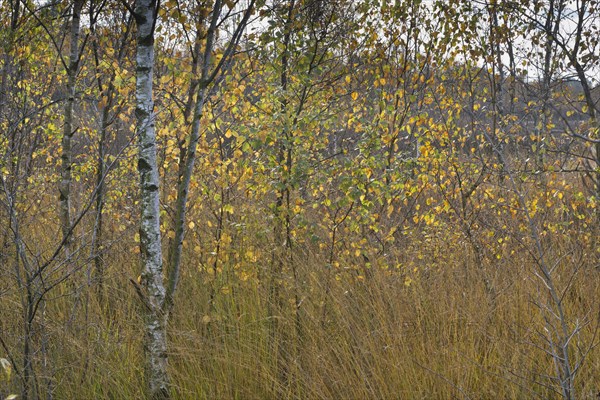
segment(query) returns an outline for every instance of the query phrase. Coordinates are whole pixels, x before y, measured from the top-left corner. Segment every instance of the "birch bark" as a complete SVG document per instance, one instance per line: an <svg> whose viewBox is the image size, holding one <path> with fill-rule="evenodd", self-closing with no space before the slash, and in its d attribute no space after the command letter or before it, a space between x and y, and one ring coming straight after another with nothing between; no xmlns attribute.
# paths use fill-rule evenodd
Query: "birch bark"
<svg viewBox="0 0 600 400"><path fill-rule="evenodd" d="M167 359L166 318L163 310L165 299L165 291L162 273L163 268L161 242L159 200L159 176L157 164L155 122L153 106L154 31L157 15L157 0L137 0L134 12L137 26L136 83L136 110L138 145L138 170L140 177L141 202L140 245L142 266L141 283L146 309L145 322L145 355L148 397L154 399L164 399L169 398Z"/></svg>

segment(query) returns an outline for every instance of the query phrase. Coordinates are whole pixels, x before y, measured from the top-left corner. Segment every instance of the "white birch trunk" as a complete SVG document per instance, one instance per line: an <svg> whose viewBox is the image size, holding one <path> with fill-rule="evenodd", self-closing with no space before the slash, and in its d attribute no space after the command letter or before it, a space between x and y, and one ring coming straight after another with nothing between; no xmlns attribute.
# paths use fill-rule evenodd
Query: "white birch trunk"
<svg viewBox="0 0 600 400"><path fill-rule="evenodd" d="M136 112L139 153L138 158L138 170L140 175L141 205L140 244L142 266L141 281L146 309L145 328L145 337L146 375L149 399L165 399L169 397L167 366L167 352L166 319L163 310L165 299L165 291L162 273L162 258L159 201L159 176L157 164L155 124L153 109L154 30L157 13L155 0L136 0L135 17L137 25L136 86Z"/></svg>

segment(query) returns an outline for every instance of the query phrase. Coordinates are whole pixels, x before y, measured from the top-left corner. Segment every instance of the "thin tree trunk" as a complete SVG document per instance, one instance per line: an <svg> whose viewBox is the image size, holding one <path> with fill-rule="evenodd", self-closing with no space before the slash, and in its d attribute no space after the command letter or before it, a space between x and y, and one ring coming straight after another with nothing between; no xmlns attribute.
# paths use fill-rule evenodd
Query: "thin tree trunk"
<svg viewBox="0 0 600 400"><path fill-rule="evenodd" d="M489 6L490 22L490 34L491 48L494 56L493 65L494 64L492 81L494 86L493 88L496 94L495 97L495 108L498 114L502 116L505 110L504 107L505 94L504 83L505 79L504 66L502 60L502 53L500 47L502 37L499 22L497 5L496 2L492 2Z"/></svg>
<svg viewBox="0 0 600 400"><path fill-rule="evenodd" d="M157 15L157 4L155 0L137 0L135 10L135 17L137 25L136 86L136 109L138 144L139 148L138 167L140 178L141 200L140 246L142 263L141 292L146 307L145 324L145 347L147 383L147 396L152 399L169 399L169 383L167 367L167 350L166 319L163 310L165 302L165 292L162 273L163 268L161 242L159 198L159 177L156 152L156 140L153 95L154 39L154 31Z"/></svg>
<svg viewBox="0 0 600 400"><path fill-rule="evenodd" d="M507 34L505 38L506 42L506 48L509 60L509 74L510 78L509 85L509 110L507 110L509 114L513 114L515 106L517 71L516 73L516 65L513 42L514 38L510 37ZM504 12L503 16L504 24L508 27L509 33L512 28L509 24L509 18Z"/></svg>
<svg viewBox="0 0 600 400"><path fill-rule="evenodd" d="M553 274L553 268L547 264L546 255L534 217L531 213L524 194L517 185L514 173L508 166L506 159L500 150L492 141L490 135L484 132L484 136L492 146L507 173L510 186L517 197L519 210L524 215L534 247L531 252L535 261L536 269L534 273L541 281L548 294L546 298L541 297L538 304L546 324L544 338L549 348L545 351L552 356L556 366L556 374L555 378L565 400L572 400L576 398L574 384L575 373L577 368L572 365L571 359L573 351L570 342L576 335L578 328L570 328L561 292L565 294L568 287L560 291L556 285L556 279Z"/></svg>
<svg viewBox="0 0 600 400"><path fill-rule="evenodd" d="M3 67L0 76L0 113L4 110L9 77L11 75L13 64L12 52L14 45L15 34L17 29L20 16L20 1L16 1L11 8L11 22L10 29L7 40L5 39L3 46L4 54L3 59Z"/></svg>
<svg viewBox="0 0 600 400"><path fill-rule="evenodd" d="M85 0L75 0L73 6L70 37L70 51L69 62L67 70L68 79L66 91L67 91L67 98L65 103L61 161L61 180L59 186L60 220L63 238L67 238L65 248L67 257L71 256L72 249L71 228L71 199L72 169L72 139L75 132L73 120L73 111L75 99L75 87L79 61L80 14Z"/></svg>
<svg viewBox="0 0 600 400"><path fill-rule="evenodd" d="M97 189L95 211L96 215L92 240L92 255L94 262L94 275L97 286L97 290L100 300L102 300L104 283L104 264L102 252L103 240L103 219L104 197L105 151L105 147L108 124L108 113L109 107L107 104L102 111L102 118L98 145L97 162L97 170L96 179Z"/></svg>
<svg viewBox="0 0 600 400"><path fill-rule="evenodd" d="M5 180L1 179L7 202L10 230L12 231L15 248L14 273L21 296L21 304L23 311L23 347L22 356L23 368L22 372L23 376L21 391L21 397L25 400L38 398L37 385L34 368L33 359L33 322L36 310L35 305L37 301L35 286L38 281L34 278L35 273L27 260L25 253L25 246L21 236L15 208L14 194L10 193ZM20 264L23 268L23 274L21 274Z"/></svg>
<svg viewBox="0 0 600 400"><path fill-rule="evenodd" d="M587 8L588 5L586 1L583 1L579 4L576 34L572 52L568 56L571 63L572 64L581 83L588 114L591 129L598 129L597 115L596 108L596 104L592 95L592 90L583 65L579 62L579 52L583 53L582 49L583 31L587 12L589 12ZM596 170L594 178L596 196L600 199L600 173ZM596 166L600 165L600 142L594 144L595 150ZM596 217L600 217L599 213Z"/></svg>
<svg viewBox="0 0 600 400"><path fill-rule="evenodd" d="M97 292L101 302L103 297L104 275L103 241L103 211L105 203L105 183L104 183L107 165L105 159L109 128L112 123L110 116L110 112L114 105L115 91L114 81L117 73L114 70L105 86L100 78L98 78L98 89L102 96L100 111L101 117L98 142L97 165L96 179L97 189L95 209L95 219L94 230L92 236L92 246L91 255L94 261L94 279L97 285ZM125 54L125 50L130 36L133 19L129 18L119 46L117 58L117 63L121 63ZM98 76L101 76L99 69L100 63L100 59L98 43L98 36L93 40L93 48L95 64ZM96 18L90 10L90 18L92 21L90 28L92 34L96 34L95 28ZM119 113L120 107L116 107L115 113Z"/></svg>
<svg viewBox="0 0 600 400"><path fill-rule="evenodd" d="M221 5L220 0L217 0L214 8L215 17L213 17L208 33L203 62L202 75L199 85L192 123L192 130L186 150L185 157L182 161L184 164L179 182L176 207L175 224L175 236L170 254L169 265L170 269L169 273L168 294L167 300L169 309L172 307L176 290L179 283L181 260L185 230L185 222L190 183L195 163L197 145L200 135L200 124L202 116L202 112L206 101L208 83L206 79L210 62L212 49L216 32L216 25Z"/></svg>
<svg viewBox="0 0 600 400"><path fill-rule="evenodd" d="M289 126L284 125L278 145L277 163L281 171L281 188L277 194L275 209L274 237L275 243L272 277L269 290L271 297L269 304L271 308L269 315L272 319L270 335L273 356L276 360L277 372L277 396L283 397L289 386L290 380L290 356L292 352L292 347L289 332L284 328L281 316L285 314L284 269L287 252L291 243L290 232L289 200L290 188L289 177L292 171L293 164L292 159L292 139ZM280 102L280 113L285 117L289 111L288 92L289 47L291 38L295 5L295 0L290 0L287 6L287 12L284 24L283 45L281 57L281 65L280 84L282 95ZM288 206L284 211L284 205Z"/></svg>
<svg viewBox="0 0 600 400"><path fill-rule="evenodd" d="M192 122L192 129L186 149L185 157L181 162L185 164L180 168L174 230L175 235L169 257L169 277L165 311L168 317L174 302L174 296L180 279L181 259L182 254L189 189L195 163L197 146L200 136L200 125L204 106L209 92L208 87L214 80L217 74L231 56L233 48L238 42L242 32L248 21L255 1L251 0L242 19L229 43L220 63L211 71L212 60L211 56L216 38L219 20L221 14L222 0L216 0L214 5L210 24L207 33L205 48L202 61L201 77L198 86L198 90Z"/></svg>
<svg viewBox="0 0 600 400"><path fill-rule="evenodd" d="M544 171L544 162L545 164L543 149L545 139L544 135L547 131L547 127L550 121L551 84L554 76L556 53L554 49L555 45L555 39L560 29L562 20L562 12L564 5L562 0L555 1L551 0L548 5L548 9L544 25L544 30L546 34L544 49L544 58L542 82L542 98L541 119L536 128L538 140L536 151L537 166L540 171Z"/></svg>
<svg viewBox="0 0 600 400"><path fill-rule="evenodd" d="M33 363L33 358L31 346L32 342L32 325L31 316L30 316L33 303L30 293L27 295L28 305L27 312L25 315L24 325L25 323L23 347L23 364L24 384L22 390L22 398L25 400L38 398L37 386L35 378Z"/></svg>

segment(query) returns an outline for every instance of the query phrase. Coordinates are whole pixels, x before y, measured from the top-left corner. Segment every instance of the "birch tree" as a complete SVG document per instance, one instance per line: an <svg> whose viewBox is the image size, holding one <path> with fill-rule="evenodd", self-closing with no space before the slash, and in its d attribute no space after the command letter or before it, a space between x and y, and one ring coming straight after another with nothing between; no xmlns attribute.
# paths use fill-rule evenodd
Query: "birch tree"
<svg viewBox="0 0 600 400"><path fill-rule="evenodd" d="M104 209L106 198L105 177L108 171L106 158L111 126L115 121L116 116L123 112L123 106L118 97L118 90L115 84L117 72L113 71L107 76L103 75L101 65L103 60L101 34L96 29L104 4L97 5L93 4L90 7L90 31L93 36L92 45L92 50L97 79L96 81L101 98L98 104L98 111L100 122L98 130L98 145L96 167L96 180L97 190L95 206L95 221L92 235L91 256L94 261L94 274L100 298L104 297L103 293L105 269L103 253L103 247L104 237L103 233L104 217ZM124 22L125 28L116 42L111 47L116 49L116 63L121 66L127 54L127 47L132 39L133 18L127 11L119 10L119 17Z"/></svg>
<svg viewBox="0 0 600 400"><path fill-rule="evenodd" d="M241 20L238 24L218 63L213 66L213 53L218 32L218 26L222 24L221 17L224 3L220 0L216 0L212 8L202 58L200 76L199 81L193 80L191 84L188 105L194 103L192 123L191 128L183 158L180 163L180 169L175 216L175 237L170 251L169 262L169 278L166 304L169 312L173 304L173 299L179 282L181 266L181 260L185 231L187 207L190 183L193 174L196 157L196 151L201 131L201 121L205 104L213 84L230 59L236 47L254 9L255 0L250 0ZM195 49L199 48L200 38L202 34L202 27L198 26ZM197 85L195 104L193 100L193 91ZM190 107L186 107L186 114L190 112Z"/></svg>
<svg viewBox="0 0 600 400"><path fill-rule="evenodd" d="M154 0L138 0L135 5L134 16L137 25L136 42L137 51L136 58L136 110L138 145L138 170L140 178L141 201L140 248L142 265L141 288L136 286L145 306L145 360L148 398L161 399L169 398L167 366L166 314L162 311L165 303L165 290L162 273L163 268L161 242L159 198L159 176L157 163L155 123L153 93L154 41L154 34L157 17L158 3Z"/></svg>
<svg viewBox="0 0 600 400"><path fill-rule="evenodd" d="M71 251L71 209L72 159L72 139L75 133L73 117L73 110L75 102L76 86L76 78L79 67L80 54L79 43L81 13L85 0L75 0L73 4L70 31L70 53L68 63L65 67L68 76L67 89L66 87L67 96L64 111L64 120L62 144L61 165L61 178L59 187L60 217L63 238L67 244L65 248L69 258Z"/></svg>

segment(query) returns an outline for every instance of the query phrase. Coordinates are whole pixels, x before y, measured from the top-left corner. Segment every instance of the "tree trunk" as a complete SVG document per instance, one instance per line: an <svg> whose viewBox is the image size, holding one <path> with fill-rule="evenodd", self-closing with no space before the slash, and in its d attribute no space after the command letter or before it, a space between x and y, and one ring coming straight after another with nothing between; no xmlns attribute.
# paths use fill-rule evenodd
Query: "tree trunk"
<svg viewBox="0 0 600 400"><path fill-rule="evenodd" d="M139 148L138 167L140 178L141 200L140 246L142 266L141 283L142 287L141 292L146 307L145 324L145 345L147 384L147 396L152 399L169 399L167 364L167 350L166 319L163 310L165 299L165 291L162 273L162 258L159 203L159 177L156 152L156 140L153 95L154 31L157 14L157 3L153 0L137 0L135 10L135 17L137 25L136 86L136 109L138 144Z"/></svg>
<svg viewBox="0 0 600 400"><path fill-rule="evenodd" d="M71 172L72 168L72 139L75 132L73 120L73 111L75 99L75 85L79 62L79 46L80 24L80 16L85 0L75 0L73 6L70 37L70 54L67 69L68 80L66 89L67 95L64 111L64 120L62 144L61 165L61 180L59 186L60 220L63 238L65 241L66 256L70 257L72 252L71 225L71 190L72 176Z"/></svg>
<svg viewBox="0 0 600 400"><path fill-rule="evenodd" d="M198 88L192 121L192 126L184 157L180 163L177 199L174 223L175 235L169 255L169 277L167 291L165 313L169 314L173 305L175 293L179 282L183 244L185 233L187 207L190 184L194 169L197 146L200 136L201 120L205 103L209 93L209 85L215 80L216 76L231 56L234 47L238 42L242 32L248 21L253 9L255 0L250 1L242 19L239 23L220 61L211 71L212 61L212 54L217 34L218 24L222 8L222 0L216 0L214 4L210 24L208 28L202 61L201 76L197 84ZM185 119L191 111L192 95L186 106ZM196 84L193 80L190 88L190 92ZM197 45L200 38L196 38Z"/></svg>
<svg viewBox="0 0 600 400"><path fill-rule="evenodd" d="M182 161L177 197L176 212L174 223L175 236L170 253L169 268L170 266L167 301L169 311L173 304L175 293L179 282L181 259L185 229L185 225L189 188L194 168L196 155L197 145L200 135L200 124L203 110L207 95L207 89L209 82L209 70L211 63L211 55L213 48L216 35L218 18L221 12L221 0L216 0L213 9L210 25L208 29L206 42L202 62L201 76L198 86L198 91L192 121L192 128L186 150L185 157Z"/></svg>
<svg viewBox="0 0 600 400"><path fill-rule="evenodd" d="M104 218L103 213L105 202L105 176L108 172L105 158L110 125L112 124L111 117L111 110L117 114L121 111L121 107L114 107L115 91L115 87L114 83L116 76L116 71L112 71L105 86L101 78L97 79L99 93L102 97L100 110L101 122L98 136L97 168L96 177L96 188L95 221L92 237L92 244L91 257L94 262L94 280L97 286L97 292L101 303L103 301L104 281L104 271L105 269L103 251L104 253L103 244L104 240L103 233L103 222ZM92 21L90 28L92 35L96 36L93 41L93 50L96 69L98 77L101 77L100 68L100 58L97 33L95 27L97 20L93 18L93 14L90 10L90 18ZM131 16L127 21L126 27L120 43L116 62L120 65L125 54L125 50L130 39L132 24Z"/></svg>

